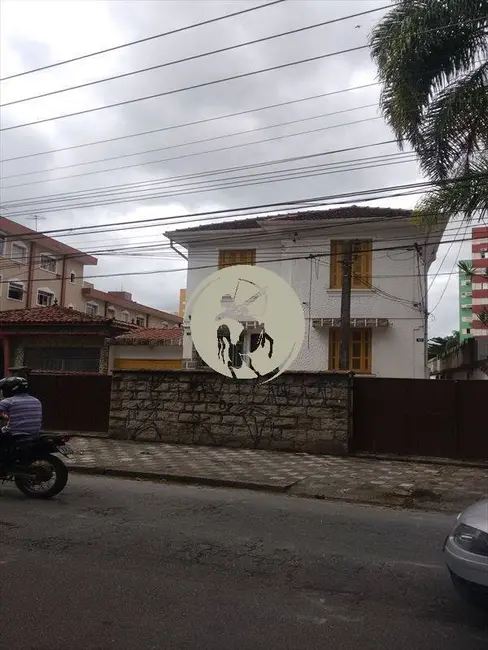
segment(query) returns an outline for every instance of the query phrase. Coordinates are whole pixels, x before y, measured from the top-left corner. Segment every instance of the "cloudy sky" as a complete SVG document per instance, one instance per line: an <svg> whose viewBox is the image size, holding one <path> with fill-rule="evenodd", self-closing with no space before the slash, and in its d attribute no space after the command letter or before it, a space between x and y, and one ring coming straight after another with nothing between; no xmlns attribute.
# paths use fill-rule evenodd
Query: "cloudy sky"
<svg viewBox="0 0 488 650"><path fill-rule="evenodd" d="M386 1L289 0L246 14L67 64L1 81L2 214L33 228L33 215L39 215L39 231L131 221L131 230L118 226L104 233L79 233L59 238L100 258L94 274L108 276L121 272L133 275L92 279L99 288L130 290L138 301L174 312L179 289L187 284L183 260L169 249L163 231L194 221L192 213L306 198L357 193L422 181L412 155L399 155L395 144L379 144L394 138L377 111L379 88L367 48L263 73L61 119L49 118L153 95L365 45L370 31L384 11L149 71L29 101L21 100L212 51L386 5ZM1 0L1 43L0 74L3 78L266 3L216 0L81 0ZM456 259L468 255L469 244L441 245L431 281L431 335L447 334L458 324ZM414 207L419 194L368 201L367 205ZM357 148L330 155L232 171L228 169L347 148ZM139 220L159 218L157 226L133 228ZM446 238L465 230L453 225ZM143 275L159 269L175 270L157 275Z"/></svg>

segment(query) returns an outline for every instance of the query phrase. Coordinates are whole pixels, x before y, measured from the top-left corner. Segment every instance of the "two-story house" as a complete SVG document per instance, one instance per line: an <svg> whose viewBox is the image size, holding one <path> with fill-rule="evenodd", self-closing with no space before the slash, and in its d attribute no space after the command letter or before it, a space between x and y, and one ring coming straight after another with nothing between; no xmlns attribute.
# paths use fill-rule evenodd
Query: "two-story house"
<svg viewBox="0 0 488 650"><path fill-rule="evenodd" d="M1 217L0 222L0 311L5 311L57 304L83 311L85 302L82 293L84 266L97 266L97 259L67 245L6 218Z"/></svg>
<svg viewBox="0 0 488 650"><path fill-rule="evenodd" d="M351 206L331 209L310 210L274 216L216 223L165 233L171 241L187 249L188 261L187 289L188 301L201 281L218 269L237 264L255 264L268 268L278 274L294 288L303 306L307 327L301 350L290 370L315 372L339 370L339 335L342 281L342 247L345 240L353 240L355 252L352 277L350 362L352 370L359 374L403 378L427 378L427 274L436 254L445 224L426 230L418 226L409 210ZM191 341L191 314L186 314L184 323L183 358L185 367L191 367L198 363L198 356ZM250 347L253 332L250 328L245 346Z"/></svg>

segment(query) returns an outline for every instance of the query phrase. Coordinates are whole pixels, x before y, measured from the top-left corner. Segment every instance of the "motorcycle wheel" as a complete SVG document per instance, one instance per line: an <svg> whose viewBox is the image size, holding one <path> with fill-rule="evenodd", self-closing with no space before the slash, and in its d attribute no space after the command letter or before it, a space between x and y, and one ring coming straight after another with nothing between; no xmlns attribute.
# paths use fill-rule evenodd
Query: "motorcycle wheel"
<svg viewBox="0 0 488 650"><path fill-rule="evenodd" d="M25 495L30 498L39 499L48 499L60 493L64 488L68 481L68 469L61 459L51 454L46 454L33 460L29 467L36 475L33 479L15 478L15 483L18 489ZM54 482L46 487L42 487L47 481L52 479L53 475L55 476ZM35 465L43 463L44 467L35 468Z"/></svg>

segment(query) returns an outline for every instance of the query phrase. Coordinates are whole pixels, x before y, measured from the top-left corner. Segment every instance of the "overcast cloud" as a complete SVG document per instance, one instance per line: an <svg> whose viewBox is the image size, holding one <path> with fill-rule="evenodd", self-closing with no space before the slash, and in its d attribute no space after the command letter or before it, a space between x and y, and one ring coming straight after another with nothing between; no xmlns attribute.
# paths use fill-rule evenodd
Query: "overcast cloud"
<svg viewBox="0 0 488 650"><path fill-rule="evenodd" d="M239 187L218 187L211 176L188 180L167 180L175 177L259 162L377 143L394 138L377 111L379 86L367 88L192 126L7 162L2 165L2 214L32 227L35 213L46 218L38 222L40 230L144 219L181 216L171 225L181 227L189 213L367 190L417 182L421 179L415 162ZM376 71L366 49L326 59L115 108L3 132L1 139L2 160L167 127L375 82ZM17 73L250 7L259 2L190 0L170 1L78 1L3 0L1 6L1 78ZM366 44L368 35L382 13L367 16L141 74L3 108L1 114L2 128L174 89ZM382 1L289 0L284 3L214 24L1 83L1 104L208 51L384 5ZM169 222L150 228L61 238L69 244L90 251L111 248L161 243L162 249L99 256L98 275L185 267L182 259L169 250L161 232L170 229ZM458 327L456 275L446 275L455 270L456 258L468 255L470 244L442 245L432 273L431 308L443 297L431 320L431 335L444 334ZM186 285L186 272L182 270L158 275L92 279L100 289L127 289L141 302L172 311L177 309L178 289ZM395 153L398 149L392 144L240 173L259 173ZM198 153L360 120L362 123L210 153ZM375 106L256 132L269 125L370 105ZM368 205L413 207L419 196L370 201ZM110 199L101 192L114 185L124 203L98 205ZM251 133L185 146L176 145L247 130ZM64 204L58 195L89 190L98 191L91 199L80 193ZM143 193L167 196L142 201ZM157 152L127 156L150 149L162 149ZM123 188L136 182L131 194ZM96 160L125 156L101 163Z"/></svg>

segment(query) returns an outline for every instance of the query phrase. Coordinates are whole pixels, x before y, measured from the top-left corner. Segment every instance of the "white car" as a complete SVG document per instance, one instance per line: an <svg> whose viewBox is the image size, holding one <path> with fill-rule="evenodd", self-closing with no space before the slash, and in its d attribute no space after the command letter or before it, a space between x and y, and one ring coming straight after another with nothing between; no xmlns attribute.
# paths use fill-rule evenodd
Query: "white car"
<svg viewBox="0 0 488 650"><path fill-rule="evenodd" d="M443 553L454 585L460 596L467 602L476 606L488 609L488 498L472 505L458 515L455 525L445 540Z"/></svg>

